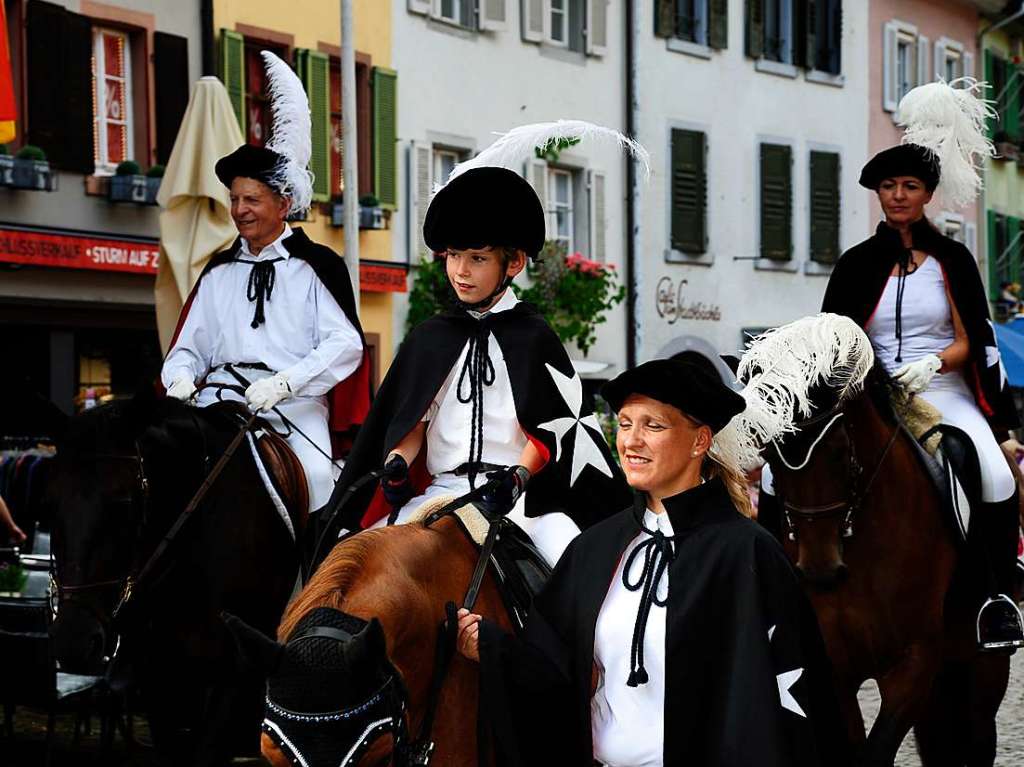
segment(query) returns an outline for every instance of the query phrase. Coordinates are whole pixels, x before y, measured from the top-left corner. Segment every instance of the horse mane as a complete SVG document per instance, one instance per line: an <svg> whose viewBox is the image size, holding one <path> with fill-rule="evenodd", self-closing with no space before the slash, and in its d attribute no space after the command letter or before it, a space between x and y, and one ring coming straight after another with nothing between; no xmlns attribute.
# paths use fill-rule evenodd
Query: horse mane
<svg viewBox="0 0 1024 767"><path fill-rule="evenodd" d="M337 545L319 567L313 577L287 609L278 628L278 640L284 642L291 634L299 622L308 612L319 607L329 607L339 610L349 590L361 573L366 563L388 528L362 531Z"/></svg>

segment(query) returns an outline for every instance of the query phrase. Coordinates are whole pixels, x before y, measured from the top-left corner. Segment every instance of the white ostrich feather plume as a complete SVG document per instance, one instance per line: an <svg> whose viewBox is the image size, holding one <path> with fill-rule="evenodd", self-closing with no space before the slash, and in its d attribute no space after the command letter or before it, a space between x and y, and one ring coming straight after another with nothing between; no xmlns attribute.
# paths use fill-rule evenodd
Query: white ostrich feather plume
<svg viewBox="0 0 1024 767"><path fill-rule="evenodd" d="M558 120L553 122L534 123L516 127L501 135L488 147L474 157L455 166L444 183L449 182L470 169L481 167L502 167L519 172L524 162L533 157L537 148L543 148L560 139L575 140L582 142L599 141L615 144L627 151L640 162L645 180L650 176L650 160L648 151L635 140L615 130L581 120Z"/></svg>
<svg viewBox="0 0 1024 767"><path fill-rule="evenodd" d="M291 199L290 213L299 213L309 208L312 201L312 189L313 175L308 169L312 151L310 108L305 90L299 78L287 64L271 52L264 50L261 54L265 63L268 80L267 88L272 116L272 126L266 148L278 153L283 159L278 164L271 178L272 184Z"/></svg>
<svg viewBox="0 0 1024 767"><path fill-rule="evenodd" d="M916 87L905 95L898 106L897 121L904 129L903 143L911 143L925 147L935 153L940 163L941 178L937 190L946 204L958 207L969 205L983 188L983 170L985 157L995 156L995 150L987 136L986 119L998 116L991 103L982 96L988 85L971 78L963 77L948 83L942 80Z"/></svg>
<svg viewBox="0 0 1024 767"><path fill-rule="evenodd" d="M825 386L836 391L841 402L859 392L874 363L874 353L868 337L853 320L836 314L822 313L795 321L766 333L752 340L740 361L736 377L745 384L741 394L747 402L746 408L715 436L712 457L724 463L746 469L754 468L761 463L760 451L768 443L795 430L794 422L811 414L810 392L814 386Z"/></svg>

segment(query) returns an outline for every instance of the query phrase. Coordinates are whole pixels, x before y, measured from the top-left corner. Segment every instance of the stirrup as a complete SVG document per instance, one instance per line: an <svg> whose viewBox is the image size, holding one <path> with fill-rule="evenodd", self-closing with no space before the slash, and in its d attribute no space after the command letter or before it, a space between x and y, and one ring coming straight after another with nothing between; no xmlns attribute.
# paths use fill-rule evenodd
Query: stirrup
<svg viewBox="0 0 1024 767"><path fill-rule="evenodd" d="M1005 594L1001 593L987 599L979 610L976 622L976 638L980 650L984 652L1004 652L1009 650L1011 654L1019 648L1024 647L1024 619L1016 602ZM1016 636L983 642L981 632L982 616L989 607L995 605L1007 605L1013 612L1014 627L1013 632Z"/></svg>

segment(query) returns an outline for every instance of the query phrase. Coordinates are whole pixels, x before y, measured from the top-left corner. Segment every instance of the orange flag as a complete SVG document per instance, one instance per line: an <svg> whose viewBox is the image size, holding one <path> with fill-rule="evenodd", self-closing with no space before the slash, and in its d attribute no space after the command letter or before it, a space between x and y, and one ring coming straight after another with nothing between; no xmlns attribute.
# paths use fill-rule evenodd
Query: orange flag
<svg viewBox="0 0 1024 767"><path fill-rule="evenodd" d="M15 124L16 114L13 81L7 26L4 4L0 2L0 145L12 141L15 137Z"/></svg>

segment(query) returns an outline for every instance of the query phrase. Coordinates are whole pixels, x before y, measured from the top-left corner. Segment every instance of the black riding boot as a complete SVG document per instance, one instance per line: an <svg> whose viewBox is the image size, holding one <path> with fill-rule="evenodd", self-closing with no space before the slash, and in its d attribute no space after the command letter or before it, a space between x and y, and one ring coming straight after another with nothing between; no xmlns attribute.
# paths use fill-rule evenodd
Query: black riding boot
<svg viewBox="0 0 1024 767"><path fill-rule="evenodd" d="M1024 624L1015 596L1019 523L1018 494L1016 490L1010 498L1002 502L982 504L972 519L977 534L976 545L980 548L989 577L989 594L979 612L977 622L977 633L980 650L1014 652L1017 647L1024 647Z"/></svg>
<svg viewBox="0 0 1024 767"><path fill-rule="evenodd" d="M783 541L783 523L781 505L778 500L777 496L768 493L761 487L758 497L758 514L757 519L760 524L769 531L779 540Z"/></svg>

